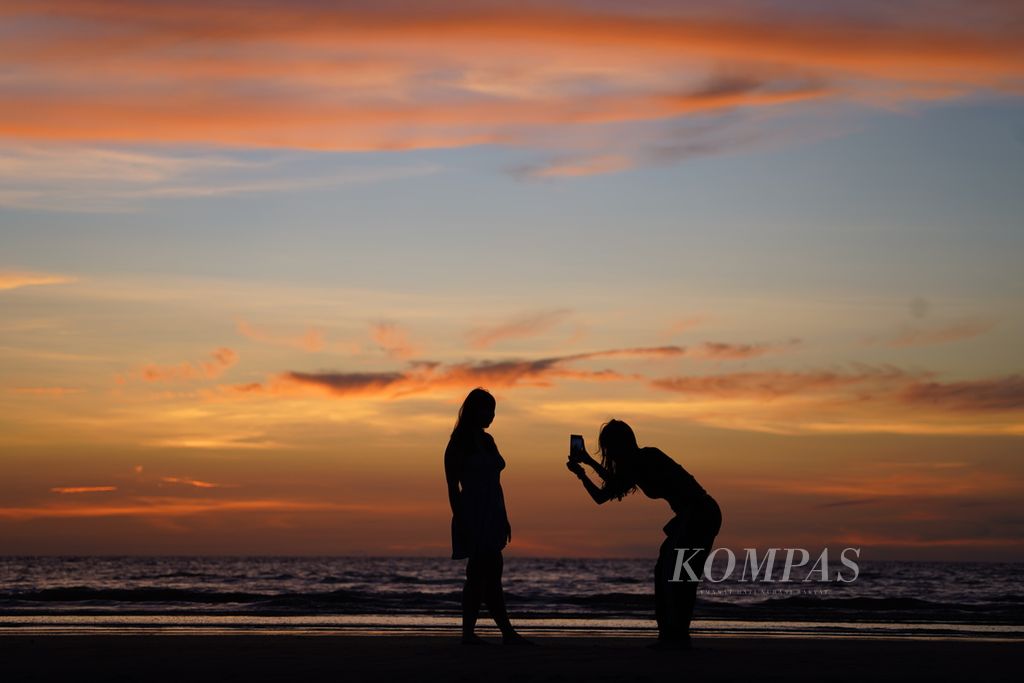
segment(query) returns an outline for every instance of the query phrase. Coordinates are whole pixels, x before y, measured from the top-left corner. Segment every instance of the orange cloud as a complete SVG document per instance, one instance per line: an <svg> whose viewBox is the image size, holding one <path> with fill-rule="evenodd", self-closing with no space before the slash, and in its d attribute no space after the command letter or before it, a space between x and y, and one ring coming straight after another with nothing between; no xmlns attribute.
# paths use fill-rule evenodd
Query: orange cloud
<svg viewBox="0 0 1024 683"><path fill-rule="evenodd" d="M49 490L54 493L67 494L91 493L102 492L109 492L116 491L118 487L112 486L79 486L77 487L54 487Z"/></svg>
<svg viewBox="0 0 1024 683"><path fill-rule="evenodd" d="M953 342L980 336L995 327L995 321L989 320L971 319L936 327L907 326L897 334L889 338L880 340L872 339L867 340L867 344L878 344L896 348L925 346Z"/></svg>
<svg viewBox="0 0 1024 683"><path fill-rule="evenodd" d="M419 350L409 341L407 331L393 323L383 322L373 325L371 332L373 338L380 348L389 355L396 358L408 358L416 354Z"/></svg>
<svg viewBox="0 0 1024 683"><path fill-rule="evenodd" d="M791 348L800 344L800 339L792 339L783 343L736 344L719 342L706 342L691 350L691 355L703 358L719 360L730 360L745 359L757 357Z"/></svg>
<svg viewBox="0 0 1024 683"><path fill-rule="evenodd" d="M74 282L75 278L62 275L39 273L7 271L0 271L0 291L9 290L32 286L63 284Z"/></svg>
<svg viewBox="0 0 1024 683"><path fill-rule="evenodd" d="M794 496L854 498L857 502L866 502L874 499L939 498L1005 494L1013 496L1024 489L1024 481L997 473L963 467L916 467L911 463L899 463L892 467L868 468L868 472L847 470L832 477L816 477L812 480L783 479L734 479L735 486L765 493L776 493ZM855 501L840 501L850 503Z"/></svg>
<svg viewBox="0 0 1024 683"><path fill-rule="evenodd" d="M1024 539L1013 537L952 538L940 538L928 539L910 535L899 536L876 534L853 533L843 535L835 541L854 547L883 547L926 548L1009 548L1024 546Z"/></svg>
<svg viewBox="0 0 1024 683"><path fill-rule="evenodd" d="M890 387L909 384L915 376L894 367L873 368L864 366L856 372L815 371L794 372L778 371L743 372L719 374L682 376L653 380L652 385L659 388L686 394L752 398L768 400L782 396L833 391L850 388Z"/></svg>
<svg viewBox="0 0 1024 683"><path fill-rule="evenodd" d="M635 347L609 350L577 354L565 357L566 361L575 360L585 360L598 358L615 357L672 357L681 356L687 353L686 349L683 347L671 345L656 347Z"/></svg>
<svg viewBox="0 0 1024 683"><path fill-rule="evenodd" d="M652 409L664 411L702 423L727 428L783 433L1005 434L1024 434L1024 378L1017 375L955 382L932 381L931 374L890 367L857 366L848 371L814 370L800 372L770 371L678 376L653 380L650 385L682 395L684 400L652 405Z"/></svg>
<svg viewBox="0 0 1024 683"><path fill-rule="evenodd" d="M667 327L663 336L667 338L671 338L688 330L706 323L710 318L705 315L697 315L678 319L671 322Z"/></svg>
<svg viewBox="0 0 1024 683"><path fill-rule="evenodd" d="M1018 90L1024 70L1024 52L1017 29L1024 11L1013 3L947 3L939 7L911 2L879 10L867 5L855 13L795 7L663 5L657 12L636 10L633 5L560 1L528 5L465 2L337 4L306 2L250 5L218 2L179 2L170 7L131 4L117 0L11 0L0 12L33 28L8 34L0 51L5 65L4 106L0 113L0 136L38 140L179 143L346 150L389 150L492 143L554 146L562 131L585 125L652 121L735 108L777 107L826 98L886 103L952 98L980 89ZM603 154L592 144L589 154L538 169L537 175L578 175L619 170L636 162L632 154Z"/></svg>
<svg viewBox="0 0 1024 683"><path fill-rule="evenodd" d="M635 165L632 159L618 155L599 155L589 157L556 161L540 166L523 169L522 175L538 178L565 177L574 177L612 173L629 169Z"/></svg>
<svg viewBox="0 0 1024 683"><path fill-rule="evenodd" d="M652 121L743 106L752 107L786 104L822 98L829 93L822 88L799 86L794 89L709 98L700 93L669 96L635 95L578 97L570 101L552 96L539 101L480 101L444 103L342 104L274 100L260 101L237 100L226 93L185 93L157 101L139 100L137 95L108 96L94 99L81 95L64 95L60 104L76 112L75 120L60 119L53 114L54 98L25 94L8 96L0 116L0 132L12 137L36 140L142 143L157 141L168 143L206 142L211 144L349 151L374 151L531 142L526 130L585 124L610 124L634 121ZM227 120L244 121L246 126L225 125ZM522 129L519 133L506 132L503 128Z"/></svg>
<svg viewBox="0 0 1024 683"><path fill-rule="evenodd" d="M561 401L545 403L540 411L547 416L566 415L577 421L584 414L607 415L631 409L644 414L684 419L721 428L780 433L1022 434L1020 417L1024 408L1024 379L1017 375L955 382L937 382L931 372L894 367L851 364L847 369L770 370L681 375L655 378L613 367L597 368L575 365L606 359L668 359L688 356L688 348L677 346L610 349L534 359L516 359L445 364L431 361L412 362L405 369L385 371L290 371L270 377L266 381L239 385L223 385L201 393L208 400L272 397L319 397L391 400L434 393L447 395L476 385L492 388L549 387L559 381L610 382L636 381L678 395L680 399ZM725 345L712 349L723 358L749 358L797 343L793 341L775 345ZM697 347L699 353L706 353L706 347Z"/></svg>
<svg viewBox="0 0 1024 683"><path fill-rule="evenodd" d="M419 514L438 512L440 506L428 506L399 501L387 501L373 504L361 503L344 503L274 499L230 500L204 499L188 499L168 497L139 497L118 504L98 505L51 505L12 507L0 507L0 519L28 520L46 518L142 517L147 518L167 518L191 516L212 513L257 513L278 512L313 513L317 512L364 513L380 516Z"/></svg>
<svg viewBox="0 0 1024 683"><path fill-rule="evenodd" d="M291 372L286 374L283 378L299 384L305 384L324 388L334 395L344 395L370 393L381 393L385 390L398 388L409 381L405 373L377 373L367 372L345 373L313 373ZM248 385L245 391L253 390L253 385Z"/></svg>
<svg viewBox="0 0 1024 683"><path fill-rule="evenodd" d="M194 479L165 476L160 479L161 481L166 483L181 484L203 489L216 488L220 488L221 485Z"/></svg>
<svg viewBox="0 0 1024 683"><path fill-rule="evenodd" d="M1024 410L1024 376L1010 375L1011 376L945 383L935 382L921 382L910 385L896 395L900 401L915 406L937 408L956 411L981 412L1003 412Z"/></svg>
<svg viewBox="0 0 1024 683"><path fill-rule="evenodd" d="M321 49L340 41L357 49L381 45L372 55L391 54L404 41L416 56L434 48L439 56L465 56L466 46L489 46L499 54L531 42L545 56L582 53L594 59L600 51L617 48L627 55L605 57L609 62L651 59L667 55L697 55L724 60L760 60L774 64L798 66L820 65L883 78L907 77L940 81L949 74L929 72L938 68L965 75L990 76L1017 72L1022 50L1011 27L993 19L986 23L963 21L972 14L969 2L932 10L928 24L917 21L922 7L909 3L905 10L856 19L845 13L744 12L734 7L704 13L662 12L655 16L578 3L553 2L543 6L485 5L453 1L433 3L429 9L408 3L381 3L373 8L298 2L287 5L246 6L222 3L180 2L171 13L165 8L138 8L117 0L41 0L6 3L5 15L44 17L52 12L67 20L89 21L109 29L106 33L54 32L48 45L14 35L7 51L12 59L24 60L45 54L65 59L115 57L188 39L206 43L210 35L230 47L258 43ZM251 68L264 63L258 52L217 61L187 53L180 58L189 71L209 70L214 77L251 74ZM1008 22L1020 18L1022 11L1009 3L987 4L989 11ZM377 58L362 70L393 77L395 59ZM298 64L281 65L265 59L272 72L294 73ZM168 57L151 60L167 69L176 63ZM647 47L652 56L628 54L631 49ZM359 68L360 60L341 60L342 67Z"/></svg>
<svg viewBox="0 0 1024 683"><path fill-rule="evenodd" d="M487 361L446 365L430 361L416 361L403 371L376 372L288 372L273 378L265 384L257 383L220 387L218 393L209 396L249 396L303 394L308 388L333 396L372 396L394 398L436 390L461 389L474 386L510 387L520 385L549 386L554 379L593 381L610 381L626 379L624 375L609 369L593 371L565 367L570 363L609 357L661 357L682 355L686 350L675 346L614 349L530 360Z"/></svg>
<svg viewBox="0 0 1024 683"><path fill-rule="evenodd" d="M66 387L15 387L10 390L14 393L26 395L45 396L59 398L71 394L82 393L82 389Z"/></svg>
<svg viewBox="0 0 1024 683"><path fill-rule="evenodd" d="M524 384L536 386L550 386L552 379L557 378L599 381L623 379L621 375L611 370L591 371L572 370L561 366L576 359L572 357L542 359L534 361L506 361L471 363L452 365L428 380L430 388L439 387L459 388L478 385L487 385L497 387L508 387Z"/></svg>
<svg viewBox="0 0 1024 683"><path fill-rule="evenodd" d="M289 347L310 352L322 351L325 346L325 336L321 330L311 327L307 328L302 335L291 337L274 335L263 329L254 326L245 320L238 318L236 322L236 328L240 334L249 339L256 341L273 345Z"/></svg>
<svg viewBox="0 0 1024 683"><path fill-rule="evenodd" d="M238 354L230 348L222 347L215 350L211 355L211 359L197 364L185 362L172 366L161 366L153 364L148 364L142 367L139 372L141 379L148 382L169 382L217 378L237 362Z"/></svg>
<svg viewBox="0 0 1024 683"><path fill-rule="evenodd" d="M521 316L494 326L479 328L470 332L468 336L472 347L478 349L488 348L501 341L509 339L525 338L542 334L564 321L572 313L567 309L559 309Z"/></svg>
<svg viewBox="0 0 1024 683"><path fill-rule="evenodd" d="M278 448L280 444L259 434L230 434L218 433L214 435L208 434L192 435L180 433L170 437L157 439L146 443L150 445L162 448L212 449L222 450L231 449L260 450Z"/></svg>

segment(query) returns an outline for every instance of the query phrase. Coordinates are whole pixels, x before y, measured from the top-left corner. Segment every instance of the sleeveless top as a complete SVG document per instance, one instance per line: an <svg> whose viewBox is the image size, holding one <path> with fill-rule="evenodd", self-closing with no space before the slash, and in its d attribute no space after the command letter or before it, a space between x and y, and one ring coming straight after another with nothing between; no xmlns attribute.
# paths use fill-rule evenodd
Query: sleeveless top
<svg viewBox="0 0 1024 683"><path fill-rule="evenodd" d="M666 499L674 513L678 515L684 513L691 505L702 501L708 494L690 473L659 449L652 447L640 448L634 468L631 470L632 478L643 493L653 499L661 498Z"/></svg>
<svg viewBox="0 0 1024 683"><path fill-rule="evenodd" d="M500 478L500 473L506 465L491 435L481 431L479 444L472 434L460 438L455 436L450 440L445 456L446 462L451 462L461 487L457 505L457 514L453 515L451 527L453 559L460 559L479 554L499 552L506 546L508 521Z"/></svg>

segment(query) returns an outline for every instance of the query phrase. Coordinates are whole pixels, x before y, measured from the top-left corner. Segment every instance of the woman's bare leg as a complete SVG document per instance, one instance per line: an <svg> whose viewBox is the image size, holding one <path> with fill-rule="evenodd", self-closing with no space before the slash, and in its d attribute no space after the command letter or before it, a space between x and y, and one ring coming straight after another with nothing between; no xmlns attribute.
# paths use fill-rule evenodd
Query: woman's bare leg
<svg viewBox="0 0 1024 683"><path fill-rule="evenodd" d="M462 597L462 635L464 643L480 641L474 632L480 609L483 591L482 586L481 568L479 558L472 556L467 560L466 575Z"/></svg>
<svg viewBox="0 0 1024 683"><path fill-rule="evenodd" d="M517 633L511 623L507 613L502 584L503 562L503 555L499 552L492 555L486 556L486 569L482 584L483 588L484 601L487 605L488 611L503 635L503 640L506 644L527 643L526 639Z"/></svg>

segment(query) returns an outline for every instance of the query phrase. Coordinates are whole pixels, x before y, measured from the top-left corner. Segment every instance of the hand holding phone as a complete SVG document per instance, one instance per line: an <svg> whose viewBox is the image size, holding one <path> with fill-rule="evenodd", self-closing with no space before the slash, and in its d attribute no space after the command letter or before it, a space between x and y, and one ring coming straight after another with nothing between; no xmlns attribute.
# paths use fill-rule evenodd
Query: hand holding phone
<svg viewBox="0 0 1024 683"><path fill-rule="evenodd" d="M583 436L574 434L570 436L570 443L569 462L583 462L586 457L586 451Z"/></svg>

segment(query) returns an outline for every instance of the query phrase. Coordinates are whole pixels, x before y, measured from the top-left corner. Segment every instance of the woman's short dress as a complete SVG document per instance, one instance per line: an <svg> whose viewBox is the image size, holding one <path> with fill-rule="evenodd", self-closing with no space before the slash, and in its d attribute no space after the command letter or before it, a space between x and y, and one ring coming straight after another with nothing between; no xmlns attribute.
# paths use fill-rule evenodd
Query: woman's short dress
<svg viewBox="0 0 1024 683"><path fill-rule="evenodd" d="M460 443L450 443L448 448L459 448L457 470L461 488L457 511L453 517L451 527L453 559L462 559L477 555L500 552L505 546L509 524L500 481L500 473L506 464L490 435L484 432L482 442L477 444L477 439L462 439Z"/></svg>

